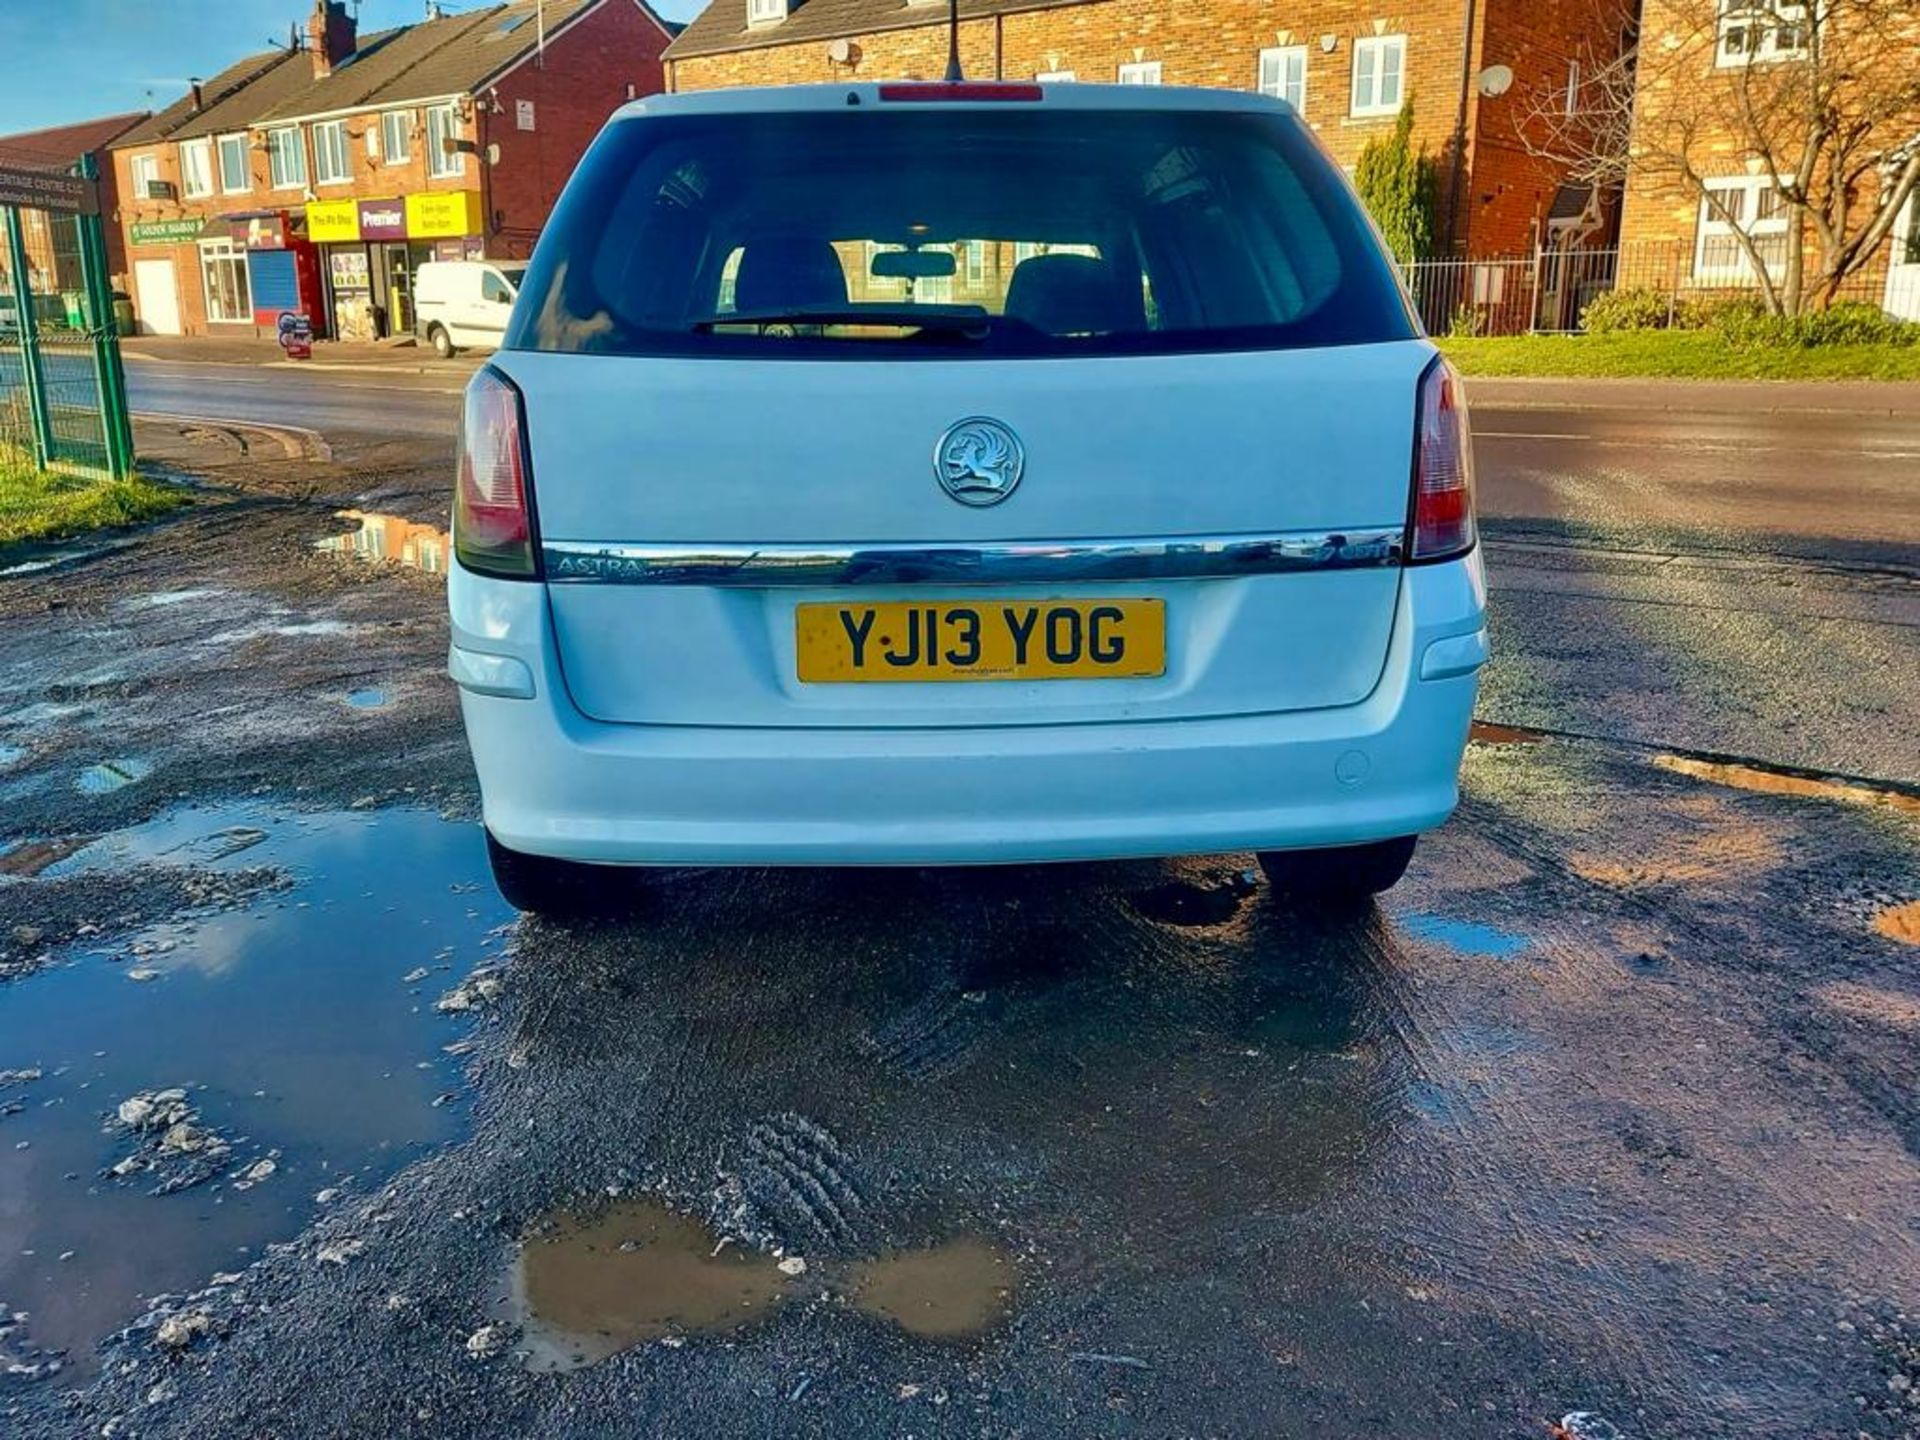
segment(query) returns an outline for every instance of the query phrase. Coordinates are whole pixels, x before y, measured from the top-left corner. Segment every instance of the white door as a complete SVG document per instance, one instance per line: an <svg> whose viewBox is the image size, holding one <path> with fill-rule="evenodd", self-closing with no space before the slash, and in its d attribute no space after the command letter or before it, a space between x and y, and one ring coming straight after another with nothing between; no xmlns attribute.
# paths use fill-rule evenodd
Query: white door
<svg viewBox="0 0 1920 1440"><path fill-rule="evenodd" d="M1892 256L1889 268L1884 308L1890 315L1920 322L1920 187L1915 188L1892 232Z"/></svg>
<svg viewBox="0 0 1920 1440"><path fill-rule="evenodd" d="M165 259L134 260L135 297L142 334L178 335L182 333L173 261Z"/></svg>

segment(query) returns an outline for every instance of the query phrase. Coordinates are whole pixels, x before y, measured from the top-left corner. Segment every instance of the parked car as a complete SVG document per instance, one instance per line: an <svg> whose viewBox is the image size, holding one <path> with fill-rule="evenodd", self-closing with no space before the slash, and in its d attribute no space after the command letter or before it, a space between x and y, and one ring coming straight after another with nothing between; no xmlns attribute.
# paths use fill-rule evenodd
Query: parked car
<svg viewBox="0 0 1920 1440"><path fill-rule="evenodd" d="M1311 898L1359 898L1394 884L1422 833L1449 816L1487 640L1462 384L1422 334L1356 196L1287 105L1223 90L1001 84L840 84L651 97L618 111L584 159L540 241L501 350L468 386L454 517L450 661L480 782L494 876L516 907L560 911L602 894L611 865L990 864L1253 850L1277 887Z"/></svg>
<svg viewBox="0 0 1920 1440"><path fill-rule="evenodd" d="M421 264L414 277L415 328L418 339L431 345L442 358L451 357L458 349L498 347L527 267L523 263L499 261L438 261Z"/></svg>

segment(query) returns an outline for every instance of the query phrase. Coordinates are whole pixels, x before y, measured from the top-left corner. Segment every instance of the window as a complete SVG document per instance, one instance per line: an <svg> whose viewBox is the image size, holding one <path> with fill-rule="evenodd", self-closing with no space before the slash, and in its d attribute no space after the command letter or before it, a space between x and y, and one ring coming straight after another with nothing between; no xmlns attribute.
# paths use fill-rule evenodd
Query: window
<svg viewBox="0 0 1920 1440"><path fill-rule="evenodd" d="M1287 101L1298 112L1304 114L1307 50L1305 46L1265 48L1259 54L1257 88L1260 93Z"/></svg>
<svg viewBox="0 0 1920 1440"><path fill-rule="evenodd" d="M1898 264L1920 265L1920 186L1910 194L1907 210L1905 243L1897 259Z"/></svg>
<svg viewBox="0 0 1920 1440"><path fill-rule="evenodd" d="M465 171L465 155L451 148L459 133L458 119L454 106L449 103L427 107L426 115L426 133L428 168L429 175L436 178L462 176Z"/></svg>
<svg viewBox="0 0 1920 1440"><path fill-rule="evenodd" d="M389 111L382 114L380 122L381 145L385 164L389 165L406 162L410 157L410 144L412 124L412 111Z"/></svg>
<svg viewBox="0 0 1920 1440"><path fill-rule="evenodd" d="M532 268L507 337L508 348L664 356L780 357L823 363L885 351L900 362L1293 348L1404 339L1414 331L1390 269L1333 166L1305 128L1283 115L1188 108L908 107L879 127L857 111L692 113L612 126L578 170L549 221L542 251L567 260ZM950 296L960 314L917 318ZM903 247L946 263L903 265Z"/></svg>
<svg viewBox="0 0 1920 1440"><path fill-rule="evenodd" d="M273 129L268 132L267 141L271 185L276 189L303 189L307 178L305 155L300 128L296 126Z"/></svg>
<svg viewBox="0 0 1920 1440"><path fill-rule="evenodd" d="M1721 68L1805 57L1812 23L1805 0L1720 0L1717 31L1716 64Z"/></svg>
<svg viewBox="0 0 1920 1440"><path fill-rule="evenodd" d="M1118 83L1128 85L1161 85L1162 66L1160 61L1128 63L1120 65L1118 69Z"/></svg>
<svg viewBox="0 0 1920 1440"><path fill-rule="evenodd" d="M788 0L749 0L748 9L748 25L768 25L780 23L788 16Z"/></svg>
<svg viewBox="0 0 1920 1440"><path fill-rule="evenodd" d="M1077 81L1077 73L1072 70L1050 70L1037 73L1034 78L1037 83L1072 83Z"/></svg>
<svg viewBox="0 0 1920 1440"><path fill-rule="evenodd" d="M492 272L482 272L482 300L493 303L512 303L514 296L513 292L504 279Z"/></svg>
<svg viewBox="0 0 1920 1440"><path fill-rule="evenodd" d="M226 194L247 193L251 188L251 180L247 138L242 134L221 136L217 141L221 191Z"/></svg>
<svg viewBox="0 0 1920 1440"><path fill-rule="evenodd" d="M230 240L217 240L200 243L201 261L208 321L221 323L250 322L252 318L245 251Z"/></svg>
<svg viewBox="0 0 1920 1440"><path fill-rule="evenodd" d="M312 128L315 178L317 184L339 184L349 182L351 178L348 141L344 120L315 123Z"/></svg>
<svg viewBox="0 0 1920 1440"><path fill-rule="evenodd" d="M1700 209L1694 271L1697 277L1743 282L1755 280L1750 260L1737 235L1744 232L1753 242L1771 273L1785 258L1790 217L1772 181L1764 177L1731 177L1706 181Z"/></svg>
<svg viewBox="0 0 1920 1440"><path fill-rule="evenodd" d="M181 143L178 147L183 193L187 198L197 198L212 195L213 189L211 142L203 139Z"/></svg>
<svg viewBox="0 0 1920 1440"><path fill-rule="evenodd" d="M1402 103L1406 50L1406 36L1357 37L1353 45L1353 65L1350 113L1355 117L1397 115Z"/></svg>
<svg viewBox="0 0 1920 1440"><path fill-rule="evenodd" d="M136 199L144 200L150 197L151 187L160 180L157 155L148 153L132 156L129 163L133 193Z"/></svg>

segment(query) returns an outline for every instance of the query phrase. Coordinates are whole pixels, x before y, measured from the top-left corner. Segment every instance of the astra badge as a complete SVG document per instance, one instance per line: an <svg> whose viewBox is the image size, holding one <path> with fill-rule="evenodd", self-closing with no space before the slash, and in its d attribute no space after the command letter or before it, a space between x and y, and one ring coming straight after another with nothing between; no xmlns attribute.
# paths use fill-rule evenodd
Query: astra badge
<svg viewBox="0 0 1920 1440"><path fill-rule="evenodd" d="M934 465L939 483L949 496L961 504L978 507L994 505L1007 498L1019 484L1024 466L1024 448L1010 427L994 419L975 416L958 421L944 432L934 450Z"/></svg>

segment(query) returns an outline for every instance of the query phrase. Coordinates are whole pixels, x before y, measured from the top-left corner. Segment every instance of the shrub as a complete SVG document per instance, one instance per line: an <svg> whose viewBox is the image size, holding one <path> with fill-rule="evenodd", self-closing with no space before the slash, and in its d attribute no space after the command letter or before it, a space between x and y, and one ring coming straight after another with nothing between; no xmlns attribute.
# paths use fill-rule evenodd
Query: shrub
<svg viewBox="0 0 1920 1440"><path fill-rule="evenodd" d="M1803 314L1796 322L1799 343L1807 346L1858 344L1909 346L1920 343L1920 324L1891 318L1875 304L1861 301L1838 302L1826 310Z"/></svg>
<svg viewBox="0 0 1920 1440"><path fill-rule="evenodd" d="M1422 150L1416 151L1412 144L1413 104L1410 96L1400 111L1390 138L1370 140L1362 151L1354 172L1354 184L1398 263L1404 264L1425 258L1432 252L1435 229L1437 182L1434 161Z"/></svg>
<svg viewBox="0 0 1920 1440"><path fill-rule="evenodd" d="M1589 333L1598 334L1667 328L1672 307L1668 294L1651 288L1628 288L1603 293L1590 300L1580 313L1580 326Z"/></svg>

